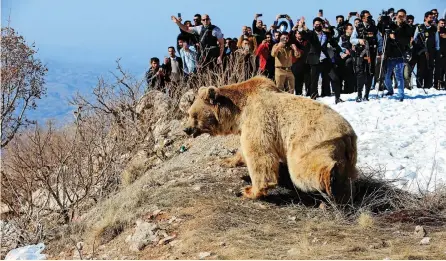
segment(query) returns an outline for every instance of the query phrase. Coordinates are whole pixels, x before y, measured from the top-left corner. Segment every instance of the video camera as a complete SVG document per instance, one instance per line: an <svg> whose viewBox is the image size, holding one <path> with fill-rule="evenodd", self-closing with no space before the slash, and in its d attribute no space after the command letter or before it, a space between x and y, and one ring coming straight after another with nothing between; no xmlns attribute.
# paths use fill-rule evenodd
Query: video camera
<svg viewBox="0 0 446 261"><path fill-rule="evenodd" d="M392 24L392 20L389 14L389 11L383 10L382 11L380 15L380 20L378 24L378 29L382 34L387 33L389 33L391 22Z"/></svg>

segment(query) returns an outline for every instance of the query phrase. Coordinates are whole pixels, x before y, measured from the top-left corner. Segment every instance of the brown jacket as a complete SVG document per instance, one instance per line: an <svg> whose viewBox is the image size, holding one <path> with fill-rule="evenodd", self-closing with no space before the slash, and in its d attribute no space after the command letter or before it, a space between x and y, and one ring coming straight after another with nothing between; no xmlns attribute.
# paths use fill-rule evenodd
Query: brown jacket
<svg viewBox="0 0 446 261"><path fill-rule="evenodd" d="M275 67L291 67L293 62L293 56L298 59L301 55L300 52L296 52L290 47L292 46L280 47L279 48L278 43L273 46L271 54L275 59Z"/></svg>

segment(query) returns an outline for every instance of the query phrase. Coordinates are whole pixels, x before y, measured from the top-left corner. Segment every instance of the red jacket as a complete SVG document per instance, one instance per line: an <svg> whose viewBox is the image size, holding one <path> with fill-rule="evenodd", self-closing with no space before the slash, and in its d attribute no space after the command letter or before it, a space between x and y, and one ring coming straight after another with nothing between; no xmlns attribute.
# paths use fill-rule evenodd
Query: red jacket
<svg viewBox="0 0 446 261"><path fill-rule="evenodd" d="M260 71L264 71L266 68L266 64L268 59L270 55L270 49L268 43L263 43L259 45L256 51L256 54L259 58L259 67Z"/></svg>

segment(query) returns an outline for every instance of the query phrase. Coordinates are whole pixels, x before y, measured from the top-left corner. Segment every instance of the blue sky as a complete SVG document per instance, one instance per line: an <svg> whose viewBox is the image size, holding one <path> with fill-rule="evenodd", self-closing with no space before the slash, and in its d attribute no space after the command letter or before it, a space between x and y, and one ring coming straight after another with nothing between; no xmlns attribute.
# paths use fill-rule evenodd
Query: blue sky
<svg viewBox="0 0 446 261"><path fill-rule="evenodd" d="M271 25L277 14L288 13L294 21L299 17L304 16L310 21L321 7L324 11L324 15L334 24L336 15L341 14L346 15L351 11L360 11L367 8L376 18L382 9L395 8L405 8L409 14L415 15L417 21L421 21L425 11L436 7L442 13L446 6L446 0L437 0L417 1L413 0L333 1L326 0L310 1L279 1L241 1L237 0L215 1L197 0L193 1L177 0L166 1L138 0L119 1L115 0L1 0L2 26L10 15L12 26L29 42L35 42L39 52L39 56L48 66L49 93L47 100L43 99L39 104L41 113L46 117L55 117L58 113L54 111L60 110L67 115L66 100L76 90L89 91L100 74L105 74L114 67L114 61L120 56L125 68L141 76L147 68L150 57L156 56L162 59L167 53L167 47L176 44L176 37L179 32L178 27L170 20L170 16L181 12L183 19L191 19L195 13L208 13L214 24L219 26L226 37L239 37L242 25L251 25L255 13L263 13L264 24Z"/></svg>

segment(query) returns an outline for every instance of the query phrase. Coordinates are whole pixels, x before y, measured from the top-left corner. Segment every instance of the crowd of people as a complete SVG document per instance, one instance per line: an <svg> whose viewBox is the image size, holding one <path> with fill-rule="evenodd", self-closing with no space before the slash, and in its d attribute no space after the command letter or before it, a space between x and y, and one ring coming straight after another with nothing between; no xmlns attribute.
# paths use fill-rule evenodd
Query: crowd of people
<svg viewBox="0 0 446 261"><path fill-rule="evenodd" d="M150 68L146 74L148 88L163 89L182 80L192 79L197 73L215 70L220 67L232 66L226 61L232 58L241 63L246 79L260 73L274 80L279 89L298 95L305 95L314 98L335 95L335 103L343 102L341 93L357 93L356 102L368 101L370 90L376 87L387 96L394 95L394 89L398 89L398 100L404 101L404 88L412 89L411 76L415 75L417 88L445 88L446 62L446 35L445 18L440 18L437 9L427 11L424 15L422 24L415 24L415 17L402 9L396 10L392 8L381 13L375 20L369 11L364 10L359 13L352 12L348 14L347 19L342 15L336 16L336 25L332 25L323 15L322 9L312 21L312 31L308 27L304 16L294 22L288 14L277 15L269 29L261 20L262 14L255 14L251 26L242 26L241 36L237 38L225 38L220 28L212 23L209 15L195 14L192 23L189 19L183 22L182 17L171 16L172 21L181 29L175 46L167 47L169 57L164 58L163 65L157 57L150 59ZM321 77L320 94L318 86ZM349 21L354 17L353 24Z"/></svg>

